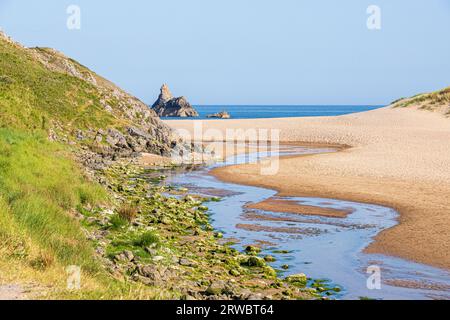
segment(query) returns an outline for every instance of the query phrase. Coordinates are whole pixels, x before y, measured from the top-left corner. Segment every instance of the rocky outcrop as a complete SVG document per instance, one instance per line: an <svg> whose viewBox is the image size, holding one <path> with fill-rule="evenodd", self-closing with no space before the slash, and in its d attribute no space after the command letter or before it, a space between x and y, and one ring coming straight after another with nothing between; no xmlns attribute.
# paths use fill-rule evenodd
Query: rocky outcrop
<svg viewBox="0 0 450 320"><path fill-rule="evenodd" d="M187 100L185 97L174 98L166 84L164 84L161 88L160 94L157 100L153 105L152 108L158 116L163 117L197 117L200 115L198 113Z"/></svg>
<svg viewBox="0 0 450 320"><path fill-rule="evenodd" d="M211 118L226 119L231 119L231 115L227 112L225 111L220 112L215 114L208 115L207 118Z"/></svg>
<svg viewBox="0 0 450 320"><path fill-rule="evenodd" d="M155 109L159 109L163 108L166 104L167 103L174 98L169 88L166 84L163 84L163 85L160 90L160 94L157 100L153 105L152 108Z"/></svg>
<svg viewBox="0 0 450 320"><path fill-rule="evenodd" d="M52 140L66 143L88 145L90 150L85 149L84 153L80 156L87 167L97 169L112 159L120 157L126 157L143 153L147 153L170 156L173 146L181 141L172 130L159 119L157 114L137 98L129 94L111 82L93 72L77 62L67 57L62 53L50 48L21 48L51 73L62 73L79 79L86 83L86 87L102 109L97 113L99 117L109 117L113 119L111 124L100 128L92 126L85 128L74 128L69 132L65 123L55 117L50 120L49 136ZM161 102L172 94L167 90L161 98ZM75 104L72 110L77 110Z"/></svg>

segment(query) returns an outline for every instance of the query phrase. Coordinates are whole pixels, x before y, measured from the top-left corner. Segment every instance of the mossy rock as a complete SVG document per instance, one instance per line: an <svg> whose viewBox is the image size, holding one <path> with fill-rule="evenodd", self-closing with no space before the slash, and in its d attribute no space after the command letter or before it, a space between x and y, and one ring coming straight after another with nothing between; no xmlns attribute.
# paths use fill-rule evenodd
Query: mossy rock
<svg viewBox="0 0 450 320"><path fill-rule="evenodd" d="M307 283L307 277L305 274L301 273L302 274L291 275L285 278L285 281L291 284L298 286L305 286Z"/></svg>
<svg viewBox="0 0 450 320"><path fill-rule="evenodd" d="M250 256L242 263L240 264L250 267L262 267L266 266L266 265L265 261L261 258L254 256Z"/></svg>
<svg viewBox="0 0 450 320"><path fill-rule="evenodd" d="M274 250L273 253L276 254L289 254L293 251L283 250Z"/></svg>
<svg viewBox="0 0 450 320"><path fill-rule="evenodd" d="M272 278L277 277L277 272L273 268L269 266L265 266L264 269L264 273L267 277Z"/></svg>
<svg viewBox="0 0 450 320"><path fill-rule="evenodd" d="M236 277L240 276L240 272L238 270L234 269L233 269L229 271L229 274Z"/></svg>
<svg viewBox="0 0 450 320"><path fill-rule="evenodd" d="M261 252L261 249L259 247L253 246L247 246L245 250L247 252L245 253L252 254L257 254Z"/></svg>

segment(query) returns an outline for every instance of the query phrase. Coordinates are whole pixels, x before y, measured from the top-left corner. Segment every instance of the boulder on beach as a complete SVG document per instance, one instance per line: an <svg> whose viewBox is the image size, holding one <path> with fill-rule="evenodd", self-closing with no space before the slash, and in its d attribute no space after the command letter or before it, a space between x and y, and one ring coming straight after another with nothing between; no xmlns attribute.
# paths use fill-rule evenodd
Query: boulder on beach
<svg viewBox="0 0 450 320"><path fill-rule="evenodd" d="M185 97L181 97L175 98L171 93L167 85L165 83L161 88L160 94L156 102L153 104L152 109L156 112L158 116L163 117L197 117L200 115L198 113L187 100Z"/></svg>

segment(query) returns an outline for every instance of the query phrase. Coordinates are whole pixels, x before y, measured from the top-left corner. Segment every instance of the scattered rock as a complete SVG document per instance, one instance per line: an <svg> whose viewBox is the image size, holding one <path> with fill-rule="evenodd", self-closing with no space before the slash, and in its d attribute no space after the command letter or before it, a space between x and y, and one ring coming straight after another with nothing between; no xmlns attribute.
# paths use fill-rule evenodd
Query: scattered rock
<svg viewBox="0 0 450 320"><path fill-rule="evenodd" d="M256 254L261 252L261 249L259 247L253 246L247 246L245 250L248 253Z"/></svg>
<svg viewBox="0 0 450 320"><path fill-rule="evenodd" d="M131 262L134 258L134 256L132 252L128 251L124 251L124 252L115 256L114 260L120 263L126 263Z"/></svg>
<svg viewBox="0 0 450 320"><path fill-rule="evenodd" d="M131 262L132 261L136 258L135 257L133 253L133 252L126 250L127 251L123 251L125 252L123 253L127 260Z"/></svg>
<svg viewBox="0 0 450 320"><path fill-rule="evenodd" d="M191 295L185 294L187 295L183 295L181 299L181 300L186 301L193 301L197 300L197 298Z"/></svg>
<svg viewBox="0 0 450 320"><path fill-rule="evenodd" d="M156 267L152 265L147 265L143 266L139 266L138 269L138 273L142 276L155 280L160 278L160 275Z"/></svg>
<svg viewBox="0 0 450 320"><path fill-rule="evenodd" d="M259 293L255 293L257 294L252 294L248 296L246 300L253 301L259 301L263 300L263 295Z"/></svg>
<svg viewBox="0 0 450 320"><path fill-rule="evenodd" d="M223 281L216 281L212 283L211 284L208 288L205 293L208 295L221 295L224 290L225 284L225 282Z"/></svg>
<svg viewBox="0 0 450 320"><path fill-rule="evenodd" d="M291 275L285 278L285 281L294 285L296 285L305 286L307 283L307 277L305 274L301 273L299 274Z"/></svg>
<svg viewBox="0 0 450 320"><path fill-rule="evenodd" d="M231 119L231 115L227 112L225 111L224 111L214 114L207 115L207 118L211 118L226 119Z"/></svg>
<svg viewBox="0 0 450 320"><path fill-rule="evenodd" d="M123 134L118 131L119 130L113 129L109 129L108 132L106 139L106 141L110 146L115 147L124 148L128 148L128 145L126 140Z"/></svg>
<svg viewBox="0 0 450 320"><path fill-rule="evenodd" d="M155 256L155 258L154 256L152 260L155 262L158 262L164 260L164 257L162 256Z"/></svg>
<svg viewBox="0 0 450 320"><path fill-rule="evenodd" d="M222 295L231 296L235 296L236 294L235 292L236 290L233 284L230 282L219 280L220 281L215 281L211 283L207 290L204 293L210 296L218 296Z"/></svg>
<svg viewBox="0 0 450 320"><path fill-rule="evenodd" d="M264 260L258 257L254 256L249 256L246 261L243 262L243 265L250 267L263 267L266 265Z"/></svg>
<svg viewBox="0 0 450 320"><path fill-rule="evenodd" d="M235 277L240 276L240 272L238 270L234 269L233 269L229 271L230 275L235 276Z"/></svg>
<svg viewBox="0 0 450 320"><path fill-rule="evenodd" d="M135 275L133 278L134 281L143 283L144 284L149 286L153 286L158 284L159 282L148 277L144 277L140 275Z"/></svg>
<svg viewBox="0 0 450 320"><path fill-rule="evenodd" d="M194 267L196 264L193 262L187 259L183 258L182 257L179 261L179 264L183 266L192 267Z"/></svg>
<svg viewBox="0 0 450 320"><path fill-rule="evenodd" d="M146 247L145 250L148 253L152 256L156 256L157 254L157 250L151 247Z"/></svg>

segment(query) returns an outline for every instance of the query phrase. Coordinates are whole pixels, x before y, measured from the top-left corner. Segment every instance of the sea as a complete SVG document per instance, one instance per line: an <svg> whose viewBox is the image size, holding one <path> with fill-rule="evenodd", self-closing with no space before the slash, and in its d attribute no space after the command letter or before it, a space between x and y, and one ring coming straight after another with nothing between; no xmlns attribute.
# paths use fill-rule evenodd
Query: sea
<svg viewBox="0 0 450 320"><path fill-rule="evenodd" d="M208 115L217 113L222 111L226 111L231 115L232 119L250 119L273 118L306 117L331 116L336 116L373 110L384 106L362 105L229 105L225 106L221 105L198 105L194 106L200 115L201 116L195 119L206 119ZM180 118L166 118L161 118L167 120Z"/></svg>

